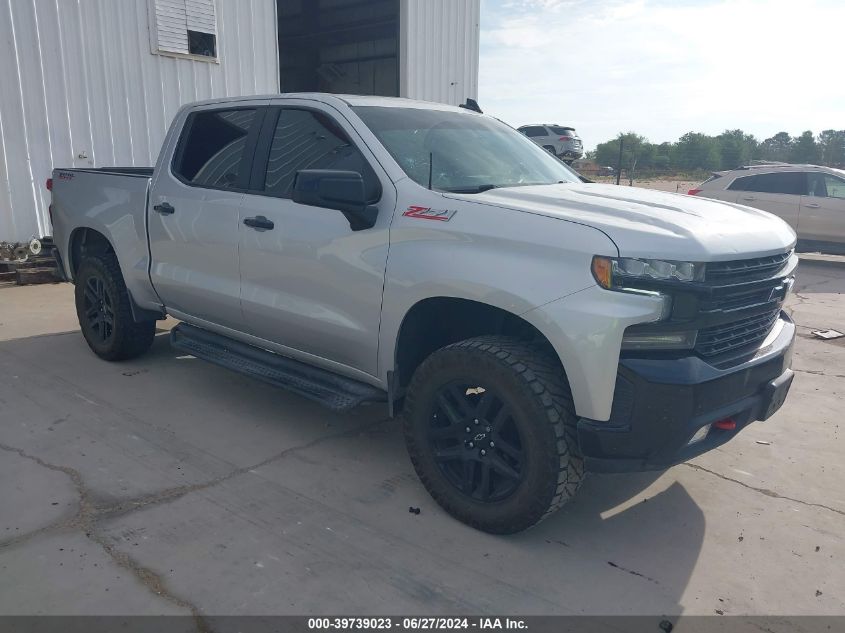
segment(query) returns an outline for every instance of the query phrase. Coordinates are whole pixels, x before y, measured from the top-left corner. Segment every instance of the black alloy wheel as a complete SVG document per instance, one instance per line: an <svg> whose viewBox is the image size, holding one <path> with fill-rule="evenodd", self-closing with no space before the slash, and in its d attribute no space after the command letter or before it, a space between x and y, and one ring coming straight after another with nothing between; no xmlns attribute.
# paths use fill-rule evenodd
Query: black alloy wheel
<svg viewBox="0 0 845 633"><path fill-rule="evenodd" d="M115 315L114 310L114 303L103 279L98 275L92 275L85 280L84 295L84 310L88 327L97 337L101 343L107 343L114 334Z"/></svg>
<svg viewBox="0 0 845 633"><path fill-rule="evenodd" d="M441 471L449 482L466 495L483 502L494 502L507 498L518 488L524 477L527 456L522 449L522 440L511 411L494 391L482 386L474 386L462 383L451 383L439 389L436 395L428 433L435 459Z"/></svg>

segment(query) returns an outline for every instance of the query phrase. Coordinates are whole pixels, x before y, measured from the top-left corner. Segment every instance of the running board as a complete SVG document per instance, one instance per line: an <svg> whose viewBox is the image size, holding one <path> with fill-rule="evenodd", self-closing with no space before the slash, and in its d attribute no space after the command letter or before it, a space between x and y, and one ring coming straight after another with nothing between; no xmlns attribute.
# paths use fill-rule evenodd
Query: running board
<svg viewBox="0 0 845 633"><path fill-rule="evenodd" d="M182 352L286 389L336 411L346 411L365 402L382 402L386 400L386 393L378 388L302 362L205 330L181 322L171 330L170 341L172 346Z"/></svg>

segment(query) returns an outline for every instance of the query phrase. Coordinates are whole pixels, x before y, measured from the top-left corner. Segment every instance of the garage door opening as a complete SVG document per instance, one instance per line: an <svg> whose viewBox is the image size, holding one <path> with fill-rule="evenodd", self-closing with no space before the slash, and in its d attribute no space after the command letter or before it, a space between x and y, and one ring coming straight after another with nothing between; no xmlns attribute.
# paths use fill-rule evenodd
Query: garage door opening
<svg viewBox="0 0 845 633"><path fill-rule="evenodd" d="M399 0L277 0L279 27L280 87L282 92L319 92L392 96L399 96Z"/></svg>

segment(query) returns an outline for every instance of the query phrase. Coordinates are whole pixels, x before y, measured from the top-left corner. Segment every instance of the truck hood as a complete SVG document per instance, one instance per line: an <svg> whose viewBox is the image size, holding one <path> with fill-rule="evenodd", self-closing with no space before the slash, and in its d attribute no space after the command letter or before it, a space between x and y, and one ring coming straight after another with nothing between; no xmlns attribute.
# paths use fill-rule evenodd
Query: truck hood
<svg viewBox="0 0 845 633"><path fill-rule="evenodd" d="M669 193L639 188L591 183L563 183L495 189L478 194L450 196L575 222L595 227L608 235L617 246L620 256L657 258L687 261L720 261L764 256L783 252L793 247L796 239L795 233L787 223L768 213L745 206L682 194Z"/></svg>

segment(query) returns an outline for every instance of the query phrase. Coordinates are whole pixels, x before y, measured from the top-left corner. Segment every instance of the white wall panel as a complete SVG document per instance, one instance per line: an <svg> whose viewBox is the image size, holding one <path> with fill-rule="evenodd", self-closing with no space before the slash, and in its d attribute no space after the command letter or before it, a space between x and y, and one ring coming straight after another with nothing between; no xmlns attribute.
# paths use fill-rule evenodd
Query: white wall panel
<svg viewBox="0 0 845 633"><path fill-rule="evenodd" d="M457 105L464 102L467 97L476 99L478 91L478 77L480 0L400 0L400 95L409 98L441 102Z"/></svg>
<svg viewBox="0 0 845 633"><path fill-rule="evenodd" d="M278 92L278 65L275 0L215 0L219 63L152 54L150 47L148 0L0 0L0 221L0 240L27 240L33 235L50 235L48 214L49 194L43 186L53 167L152 166L173 114L183 103L206 98ZM189 1L193 9L201 8L203 2Z"/></svg>

